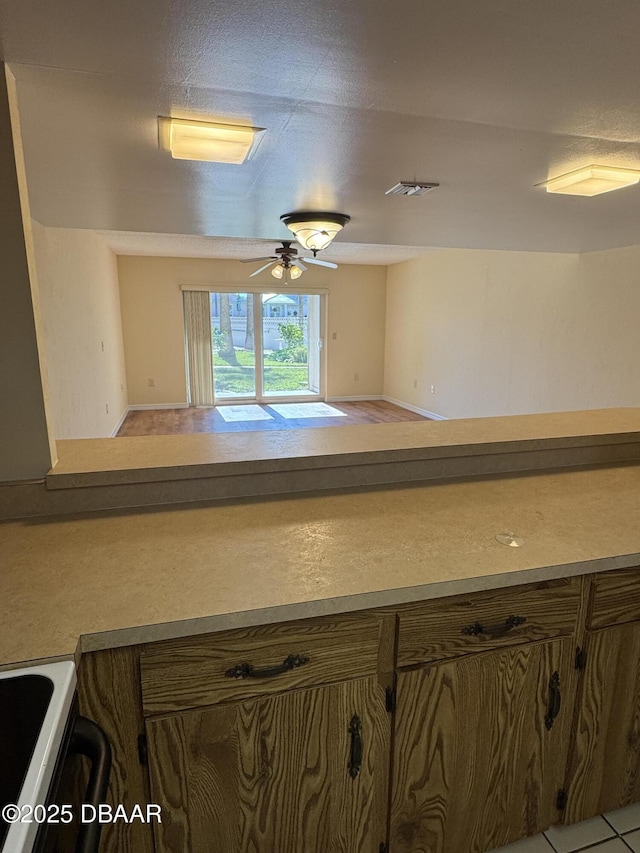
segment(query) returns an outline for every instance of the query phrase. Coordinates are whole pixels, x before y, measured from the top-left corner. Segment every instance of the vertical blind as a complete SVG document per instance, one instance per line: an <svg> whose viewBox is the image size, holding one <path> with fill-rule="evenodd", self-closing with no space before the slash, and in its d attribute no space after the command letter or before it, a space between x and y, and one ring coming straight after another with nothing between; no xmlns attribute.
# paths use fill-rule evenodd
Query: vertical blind
<svg viewBox="0 0 640 853"><path fill-rule="evenodd" d="M194 406L209 406L214 404L210 302L209 291L188 291L184 290L183 295L186 357L189 397L189 405Z"/></svg>

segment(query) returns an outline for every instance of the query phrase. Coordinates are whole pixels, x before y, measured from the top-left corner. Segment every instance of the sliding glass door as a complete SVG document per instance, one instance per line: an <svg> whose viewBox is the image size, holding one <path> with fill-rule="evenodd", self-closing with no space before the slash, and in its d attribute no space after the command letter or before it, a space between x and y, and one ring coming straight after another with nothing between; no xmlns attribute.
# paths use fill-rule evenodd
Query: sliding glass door
<svg viewBox="0 0 640 853"><path fill-rule="evenodd" d="M214 387L215 400L255 399L257 391L256 376L256 359L254 341L254 313L253 308L254 294L216 292L210 294Z"/></svg>
<svg viewBox="0 0 640 853"><path fill-rule="evenodd" d="M245 293L211 292L210 297L212 337L214 397L216 403L294 398L319 399L323 390L322 374L321 295L286 292L287 293Z"/></svg>
<svg viewBox="0 0 640 853"><path fill-rule="evenodd" d="M262 395L266 398L289 396L301 397L318 396L320 392L320 370L319 347L320 338L318 305L320 297L315 295L286 293L262 294L262 315L261 319L262 341Z"/></svg>

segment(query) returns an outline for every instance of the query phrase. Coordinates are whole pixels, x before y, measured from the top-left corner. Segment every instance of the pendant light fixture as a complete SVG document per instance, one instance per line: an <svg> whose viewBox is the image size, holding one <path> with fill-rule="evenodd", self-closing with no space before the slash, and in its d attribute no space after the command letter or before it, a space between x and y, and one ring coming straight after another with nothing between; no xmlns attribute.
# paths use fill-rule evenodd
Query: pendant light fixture
<svg viewBox="0 0 640 853"><path fill-rule="evenodd" d="M292 232L300 245L314 254L326 248L340 231L350 220L350 216L341 213L327 212L302 211L282 215L280 219Z"/></svg>

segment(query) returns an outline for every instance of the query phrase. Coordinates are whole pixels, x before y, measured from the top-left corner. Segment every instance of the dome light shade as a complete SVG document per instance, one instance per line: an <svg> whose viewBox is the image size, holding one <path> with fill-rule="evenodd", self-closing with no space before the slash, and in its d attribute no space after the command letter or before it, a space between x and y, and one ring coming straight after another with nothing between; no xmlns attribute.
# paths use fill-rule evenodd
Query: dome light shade
<svg viewBox="0 0 640 853"><path fill-rule="evenodd" d="M298 243L306 249L315 253L326 248L340 231L350 220L349 215L333 212L319 212L304 211L286 214L280 217L282 222L292 231Z"/></svg>

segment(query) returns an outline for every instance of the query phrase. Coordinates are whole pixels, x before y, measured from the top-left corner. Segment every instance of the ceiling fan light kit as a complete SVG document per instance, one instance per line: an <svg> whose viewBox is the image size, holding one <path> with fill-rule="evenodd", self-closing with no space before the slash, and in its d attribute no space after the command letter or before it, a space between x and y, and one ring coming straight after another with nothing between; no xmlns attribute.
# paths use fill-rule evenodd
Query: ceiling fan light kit
<svg viewBox="0 0 640 853"><path fill-rule="evenodd" d="M293 241L283 241L282 246L275 249L275 254L268 256L247 259L243 259L240 263L252 263L260 261L268 261L248 276L250 277L256 276L270 267L272 276L278 279L284 279L284 283L288 284L289 280L297 280L307 269L307 264L321 266L333 269L337 269L337 264L312 258L298 258L298 250L292 245Z"/></svg>
<svg viewBox="0 0 640 853"><path fill-rule="evenodd" d="M350 220L350 215L334 212L300 211L282 215L280 219L294 235L298 243L304 248L314 253L326 249L335 237Z"/></svg>
<svg viewBox="0 0 640 853"><path fill-rule="evenodd" d="M608 166L591 165L553 178L546 183L546 192L586 196L590 197L636 184L640 181L640 170L620 168Z"/></svg>
<svg viewBox="0 0 640 853"><path fill-rule="evenodd" d="M285 266L284 263L275 265L271 270L271 275L277 279L280 280L284 278L285 284L290 280L296 280L302 275L303 270L294 263L296 262L291 262L290 266Z"/></svg>

